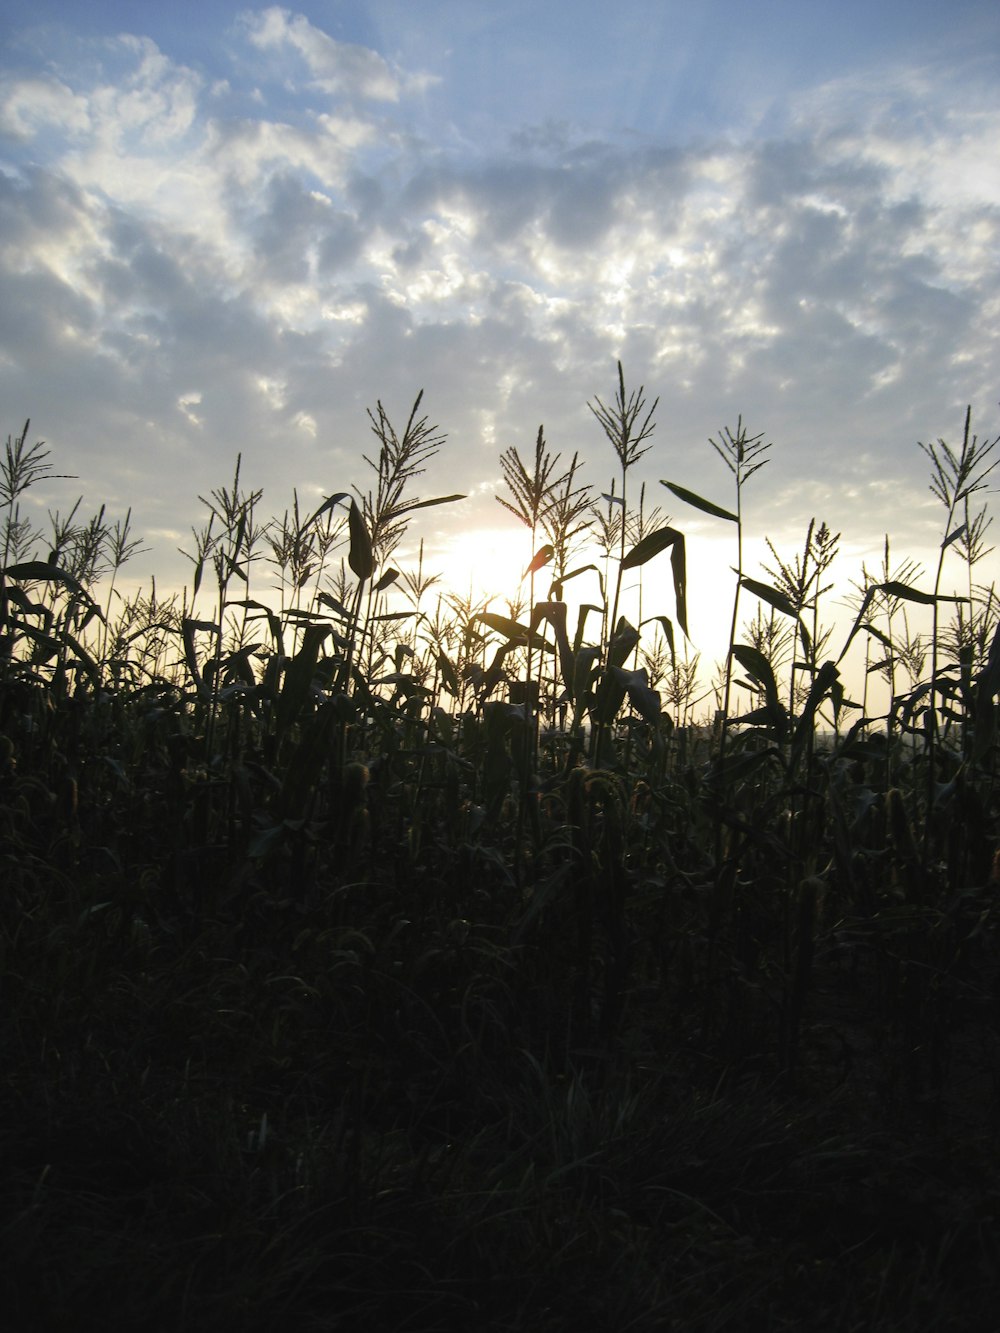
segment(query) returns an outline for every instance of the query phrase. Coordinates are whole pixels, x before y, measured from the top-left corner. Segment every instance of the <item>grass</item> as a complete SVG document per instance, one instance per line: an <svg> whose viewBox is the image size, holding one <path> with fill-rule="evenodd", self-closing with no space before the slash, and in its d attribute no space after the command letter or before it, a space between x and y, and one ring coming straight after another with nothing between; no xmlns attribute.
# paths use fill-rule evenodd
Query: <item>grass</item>
<svg viewBox="0 0 1000 1333"><path fill-rule="evenodd" d="M18 507L26 489L53 476L44 445L8 440L2 487L5 559L0 584L0 981L3 1005L3 1303L12 1329L95 1327L162 1329L634 1330L871 1329L886 1333L995 1327L999 1175L995 1162L1000 1037L996 943L998 600L980 581L989 513L973 513L998 441L927 449L948 515L933 593L908 563L861 572L851 633L834 659L822 603L838 539L814 519L800 553L752 576L738 559L729 655L708 695L683 644L688 550L682 529L630 495L628 472L654 432L653 412L620 371L616 401L594 407L619 471L600 501L537 439L534 461L503 455L513 511L531 532L530 597L506 615L436 592L434 574L392 564L417 513L456 497L416 498L412 485L445 440L415 405L402 432L373 410L372 485L268 522L240 477L206 497L183 596L121 595L117 578L138 545L130 521L52 517L52 534L35 533ZM713 444L737 481L735 513L670 481L673 497L744 529L743 485L767 448L740 423ZM626 620L621 579L669 553L675 614ZM839 665L860 650L892 691L887 713L872 717L847 697ZM562 590L573 579L599 591L572 625ZM962 593L943 593L945 560L963 566ZM759 607L741 630L738 606L748 597Z"/></svg>

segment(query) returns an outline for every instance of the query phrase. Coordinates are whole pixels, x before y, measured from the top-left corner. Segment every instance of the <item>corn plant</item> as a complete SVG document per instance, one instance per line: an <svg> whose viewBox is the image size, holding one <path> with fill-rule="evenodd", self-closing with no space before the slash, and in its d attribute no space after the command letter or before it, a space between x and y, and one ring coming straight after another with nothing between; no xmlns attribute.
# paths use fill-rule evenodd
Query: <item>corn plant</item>
<svg viewBox="0 0 1000 1333"><path fill-rule="evenodd" d="M931 445L919 444L931 464L930 490L946 511L944 534L940 547L933 589L929 700L925 717L927 740L926 805L924 828L924 851L925 861L929 851L937 776L936 762L939 738L939 694L943 694L939 658L941 644L939 610L942 600L960 601L958 598L944 598L941 589L946 552L961 540L975 540L968 522L968 500L986 488L988 478L1000 461L995 452L1000 444L1000 437L981 441L971 430L971 405L966 413L961 447L957 452L942 439ZM961 514L963 521L956 527L956 520Z"/></svg>

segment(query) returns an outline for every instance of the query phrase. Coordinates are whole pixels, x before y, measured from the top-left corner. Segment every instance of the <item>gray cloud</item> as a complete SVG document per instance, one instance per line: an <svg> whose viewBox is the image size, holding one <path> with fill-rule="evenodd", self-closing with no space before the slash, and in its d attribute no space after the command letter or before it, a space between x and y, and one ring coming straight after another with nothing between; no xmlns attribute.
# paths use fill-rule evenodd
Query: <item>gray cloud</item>
<svg viewBox="0 0 1000 1333"><path fill-rule="evenodd" d="M586 454L588 481L606 489L614 462L585 404L613 392L616 357L661 400L659 433L641 475L662 502L664 476L726 501L727 477L705 440L739 414L775 441L774 462L754 500L756 518L778 539L795 539L814 512L876 547L887 523L914 549L934 541L917 438L956 437L965 401L986 417L995 405L1000 280L995 265L1000 203L967 181L957 198L940 185L952 146L971 163L1000 120L995 96L976 126L964 118L954 138L943 114L914 125L855 93L815 97L770 139L669 144L575 136L572 127L530 126L489 152L451 151L407 137L405 126L355 109L332 125L262 101L252 117L224 121L204 81L177 74L194 106L192 122L170 141L138 110L129 137L79 143L84 117L114 104L120 90L89 70L58 68L59 98L20 81L0 156L0 388L15 429L29 413L88 492L135 511L141 525L183 532L198 515L197 495L224 480L241 450L248 480L264 486L271 513L287 504L293 485L324 494L363 480L360 450L369 440L365 409L380 397L394 418L404 419L417 392L451 439L422 485L423 494L485 487L485 498L431 524L505 522L489 495L503 447L529 449L541 422L554 449ZM346 48L288 11L273 9L245 21L255 51L301 60L335 102L407 100L415 81L375 53ZM135 45L131 78L142 86L151 51ZM148 78L157 89L174 87L167 56ZM148 562L178 561L165 541Z"/></svg>

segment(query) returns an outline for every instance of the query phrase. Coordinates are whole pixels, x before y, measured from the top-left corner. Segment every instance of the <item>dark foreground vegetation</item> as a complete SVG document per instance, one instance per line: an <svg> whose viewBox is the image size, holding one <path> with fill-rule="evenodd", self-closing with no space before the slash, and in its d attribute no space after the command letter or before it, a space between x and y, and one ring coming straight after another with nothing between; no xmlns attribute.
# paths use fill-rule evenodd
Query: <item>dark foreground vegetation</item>
<svg viewBox="0 0 1000 1333"><path fill-rule="evenodd" d="M402 434L376 409L370 486L266 523L240 476L205 500L205 525L192 533L190 593L118 595L119 573L137 547L129 521L54 515L43 537L24 516L23 494L53 475L45 446L9 439L2 479L4 557L0 579L0 895L3 1319L5 1328L151 1330L615 1330L994 1330L998 1325L1000 991L997 946L1000 637L982 500L999 441L926 446L932 489L942 505L941 562L927 578L909 564L862 572L846 642L831 644L823 609L838 538L814 521L799 553L752 577L741 566L746 488L770 449L740 424L711 441L728 471L729 495L708 501L669 478L663 495L730 525L735 569L729 655L705 694L685 645L688 554L683 533L629 487L654 428L651 411L620 375L614 400L593 407L613 452L614 486L596 500L540 436L531 454L504 453L505 504L531 533L529 570L505 616L437 590L434 575L391 563L417 510L457 498L417 500L412 485L442 441L416 407ZM877 713L843 688L844 654L862 654L889 705ZM634 584L655 560L669 567L673 605L636 611ZM569 618L563 590L586 587L583 609Z"/></svg>

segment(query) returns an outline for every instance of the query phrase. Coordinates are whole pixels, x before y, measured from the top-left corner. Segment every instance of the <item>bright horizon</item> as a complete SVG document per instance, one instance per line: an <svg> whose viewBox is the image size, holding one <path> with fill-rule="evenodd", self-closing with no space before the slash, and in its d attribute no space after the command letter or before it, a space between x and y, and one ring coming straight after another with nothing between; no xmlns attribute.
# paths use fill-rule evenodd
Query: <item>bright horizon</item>
<svg viewBox="0 0 1000 1333"><path fill-rule="evenodd" d="M290 7L15 0L0 19L0 433L46 440L55 470L79 475L25 496L39 527L83 493L86 515L106 504L112 522L129 509L149 551L125 569L132 582L180 585L190 570L178 552L204 517L196 497L230 481L237 452L267 515L367 483L368 409L380 399L398 428L422 389L422 410L449 437L415 489L423 497L466 491L462 504L417 512L397 562L443 572L459 594L480 567L483 593L505 598L530 557L530 538L500 506L502 450L530 458L540 423L551 452L583 459L580 482L607 493L617 463L587 405L614 396L619 358L629 386L660 400L652 449L628 480L687 535L691 634L708 676L724 650L732 598L732 534L661 487L666 478L731 508L731 480L707 442L739 417L773 443L770 463L745 492L750 574L756 577L765 534L786 559L798 553L812 517L843 535L827 611L880 559L888 532L895 564L918 562L930 588L944 521L918 441L959 443L967 403L981 438L1000 428L1000 12L993 3L737 4L622 3L614 15L595 3L306 3ZM664 555L650 567L643 614L675 614ZM998 571L994 554L976 574L988 584ZM858 690L859 644L848 675Z"/></svg>

